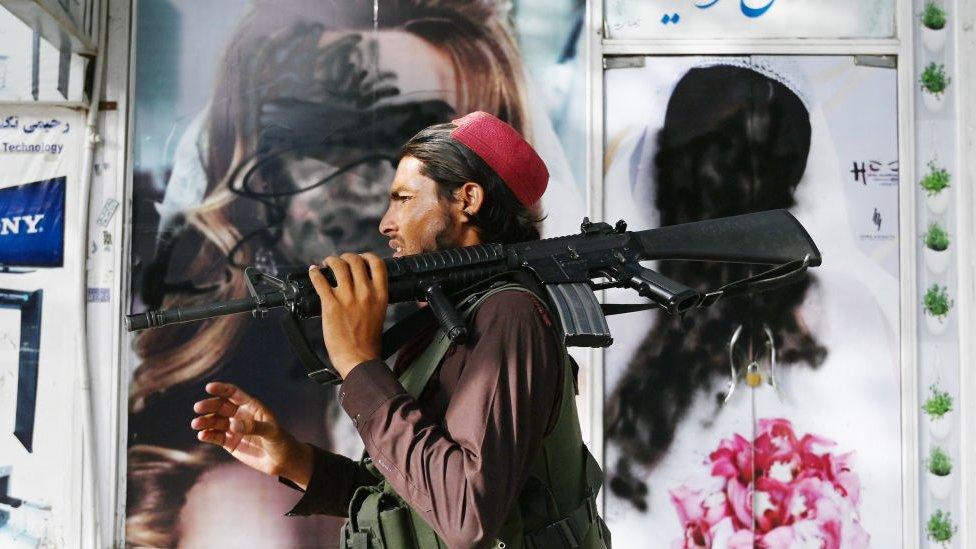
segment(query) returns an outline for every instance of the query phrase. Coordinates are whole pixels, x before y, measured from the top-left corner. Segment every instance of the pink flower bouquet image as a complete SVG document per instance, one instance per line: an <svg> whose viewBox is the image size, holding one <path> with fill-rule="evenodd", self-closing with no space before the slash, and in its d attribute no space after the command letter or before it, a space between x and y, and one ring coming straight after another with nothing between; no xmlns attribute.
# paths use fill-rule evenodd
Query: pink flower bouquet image
<svg viewBox="0 0 976 549"><path fill-rule="evenodd" d="M774 549L854 549L868 547L870 538L859 522L860 482L852 469L853 453L837 454L824 450L836 446L833 441L811 434L798 438L791 423L784 419L762 419L754 443L737 434L731 439L723 439L706 463L711 465L711 477L700 482L686 483L669 492L684 530L683 539L674 541L673 548Z"/></svg>

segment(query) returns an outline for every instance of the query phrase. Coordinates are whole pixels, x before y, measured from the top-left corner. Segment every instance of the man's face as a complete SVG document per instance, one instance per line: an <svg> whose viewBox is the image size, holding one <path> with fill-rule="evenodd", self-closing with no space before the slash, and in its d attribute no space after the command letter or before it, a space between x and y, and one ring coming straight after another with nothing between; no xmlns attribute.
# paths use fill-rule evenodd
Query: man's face
<svg viewBox="0 0 976 549"><path fill-rule="evenodd" d="M390 240L389 245L394 251L394 257L433 251L458 245L461 223L454 210L459 209L458 202L447 201L441 196L436 182L421 173L422 161L410 156L405 156L400 161L390 189L390 204L380 223L380 232Z"/></svg>

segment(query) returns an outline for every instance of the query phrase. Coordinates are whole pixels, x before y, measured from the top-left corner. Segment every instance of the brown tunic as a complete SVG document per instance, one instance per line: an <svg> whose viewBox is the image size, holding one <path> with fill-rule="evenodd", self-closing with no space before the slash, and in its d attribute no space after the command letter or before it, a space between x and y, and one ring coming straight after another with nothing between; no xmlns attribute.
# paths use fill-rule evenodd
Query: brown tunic
<svg viewBox="0 0 976 549"><path fill-rule="evenodd" d="M393 372L381 360L364 362L351 371L340 387L340 402L355 424L374 463L395 490L429 523L449 547L478 547L492 540L513 506L544 437L555 424L562 384L561 352L549 316L535 297L522 291L504 291L490 297L475 311L467 343L450 347L437 372L417 401L410 397L397 380L398 372L427 345L433 334L433 325L412 345L402 351ZM288 515L328 514L345 517L352 494L360 486L377 482L357 461L315 447L315 464L306 494Z"/></svg>

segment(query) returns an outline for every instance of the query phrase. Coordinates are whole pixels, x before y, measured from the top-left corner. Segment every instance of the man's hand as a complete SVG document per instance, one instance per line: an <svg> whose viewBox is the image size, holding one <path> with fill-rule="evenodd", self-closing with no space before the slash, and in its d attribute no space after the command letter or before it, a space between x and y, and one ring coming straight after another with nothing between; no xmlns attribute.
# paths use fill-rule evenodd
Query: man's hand
<svg viewBox="0 0 976 549"><path fill-rule="evenodd" d="M245 393L233 384L217 382L207 383L205 390L215 397L195 402L193 409L199 416L191 420L191 427L198 431L197 438L202 441L220 446L245 465L270 475L285 477L305 490L312 472L313 461L311 448L295 439L290 433L280 427L274 415L259 401Z"/></svg>
<svg viewBox="0 0 976 549"><path fill-rule="evenodd" d="M310 267L310 278L321 300L323 337L331 363L344 379L352 369L360 363L380 358L382 330L388 302L387 271L384 261L374 254L368 253L360 255L348 253L339 257L331 256L326 258L323 264L331 268L338 285L333 288L316 265Z"/></svg>

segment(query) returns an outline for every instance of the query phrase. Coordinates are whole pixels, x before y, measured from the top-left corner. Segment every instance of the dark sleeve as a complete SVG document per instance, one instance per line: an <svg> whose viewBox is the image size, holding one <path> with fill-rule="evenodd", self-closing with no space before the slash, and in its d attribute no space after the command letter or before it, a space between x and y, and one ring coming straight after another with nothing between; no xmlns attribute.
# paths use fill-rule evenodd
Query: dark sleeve
<svg viewBox="0 0 976 549"><path fill-rule="evenodd" d="M285 516L306 516L315 514L347 517L349 504L355 490L360 486L376 484L379 480L367 471L361 464L346 457L309 444L313 451L313 470L307 487L302 497ZM302 490L287 478L279 477L279 481L297 490Z"/></svg>
<svg viewBox="0 0 976 549"><path fill-rule="evenodd" d="M535 298L523 292L505 291L488 298L476 313L466 350L468 355L442 422L422 414L418 405L381 361L361 363L348 374L340 390L342 404L356 426L375 464L392 486L452 548L479 547L494 538L515 501L541 443L556 396L560 357L554 334L536 306Z"/></svg>

